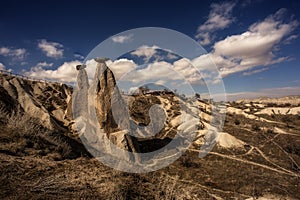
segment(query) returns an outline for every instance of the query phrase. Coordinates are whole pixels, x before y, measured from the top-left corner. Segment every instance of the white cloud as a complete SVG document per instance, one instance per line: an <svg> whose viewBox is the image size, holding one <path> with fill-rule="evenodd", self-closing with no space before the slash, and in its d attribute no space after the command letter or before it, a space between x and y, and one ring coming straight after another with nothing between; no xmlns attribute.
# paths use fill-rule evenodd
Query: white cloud
<svg viewBox="0 0 300 200"><path fill-rule="evenodd" d="M135 55L140 57L144 57L144 61L147 63L151 57L155 55L157 53L157 49L159 49L159 47L155 45L151 46L144 45L140 47L136 50L132 52L131 51L131 55Z"/></svg>
<svg viewBox="0 0 300 200"><path fill-rule="evenodd" d="M133 36L132 34L128 35L124 35L116 36L111 38L113 42L118 43L123 43L131 41Z"/></svg>
<svg viewBox="0 0 300 200"><path fill-rule="evenodd" d="M6 56L9 55L10 51L10 49L6 47L1 47L0 50L0 55Z"/></svg>
<svg viewBox="0 0 300 200"><path fill-rule="evenodd" d="M166 80L159 80L155 82L155 84L160 85L164 85L166 82Z"/></svg>
<svg viewBox="0 0 300 200"><path fill-rule="evenodd" d="M14 49L15 48L5 47L1 47L0 50L0 55L7 57L12 57L13 59L22 60L25 58L27 51L26 53L26 49L22 48Z"/></svg>
<svg viewBox="0 0 300 200"><path fill-rule="evenodd" d="M183 59L178 60L173 63L173 67L177 74L178 77L179 73L183 78L184 76L184 80L192 84L196 84L201 82L203 77L202 76L198 70L198 69L193 66L189 60L185 58L181 58Z"/></svg>
<svg viewBox="0 0 300 200"><path fill-rule="evenodd" d="M219 4L217 3L213 3L211 4L211 8L207 21L203 24L198 27L197 32L196 38L199 39L200 44L205 45L206 45L210 44L215 37L214 31L221 30L226 28L235 20L232 16L232 11L234 7L237 4L234 2L223 2Z"/></svg>
<svg viewBox="0 0 300 200"><path fill-rule="evenodd" d="M47 67L52 67L54 63L41 62L36 65L33 67L28 71L24 72L24 75L35 78L67 83L72 83L76 82L77 73L76 68L76 66L82 64L82 62L75 60L76 61L65 62L60 66L56 69L47 69ZM125 73L136 67L136 65L133 61L125 59L119 59L121 60L107 62L108 65L113 72L117 80ZM97 66L97 62L94 59L86 61L86 65L87 65L86 69L89 79L91 80L94 78L96 66Z"/></svg>
<svg viewBox="0 0 300 200"><path fill-rule="evenodd" d="M128 72L129 72L134 69L137 65L134 61L126 59L120 59L113 62L109 63L108 62L108 67L112 70L116 79L117 80L118 80L124 75Z"/></svg>
<svg viewBox="0 0 300 200"><path fill-rule="evenodd" d="M74 53L74 57L75 59L84 60L85 57L78 53Z"/></svg>
<svg viewBox="0 0 300 200"><path fill-rule="evenodd" d="M215 37L215 35L211 33L207 32L203 32L199 33L196 37L201 45L205 45L203 46L211 44Z"/></svg>
<svg viewBox="0 0 300 200"><path fill-rule="evenodd" d="M149 64L148 64L146 68L138 69L135 70L130 73L126 74L126 80L130 81L134 83L149 82L154 82L157 80L163 79L167 78L167 79L176 77L174 73L171 69L172 69L172 64L163 61L161 62L156 62Z"/></svg>
<svg viewBox="0 0 300 200"><path fill-rule="evenodd" d="M164 61L160 61L149 64L144 68L137 68L138 66L134 61L126 59L121 59L114 61L108 61L106 62L108 66L114 74L117 81L128 81L132 83L137 83L139 84L152 82L162 84L178 80L182 83L187 81L191 83L197 83L200 79L200 75L196 68L193 67L188 59L182 59L178 60L173 63L169 63ZM54 63L41 62L33 67L28 71L24 72L24 75L35 78L61 82L70 83L76 82L76 78L77 74L75 67L78 65L82 64L81 62L76 60L77 61L66 62L62 65L55 69L47 69L47 67L52 67ZM87 64L86 70L90 80L94 78L95 71L97 64L97 62L93 60L89 60L85 63Z"/></svg>
<svg viewBox="0 0 300 200"><path fill-rule="evenodd" d="M5 65L2 63L0 63L0 70L3 70L8 72L12 72L14 70L10 69L7 69Z"/></svg>
<svg viewBox="0 0 300 200"><path fill-rule="evenodd" d="M268 68L260 68L262 69L258 69L251 71L244 72L242 75L244 76L248 76L258 73L268 70Z"/></svg>
<svg viewBox="0 0 300 200"><path fill-rule="evenodd" d="M168 52L167 57L169 59L177 59L180 58L176 55L170 52Z"/></svg>
<svg viewBox="0 0 300 200"><path fill-rule="evenodd" d="M39 71L43 70L43 68L49 67L53 66L53 63L41 62L40 62L35 66L30 69L34 71Z"/></svg>
<svg viewBox="0 0 300 200"><path fill-rule="evenodd" d="M122 70L120 66L122 65L125 72L126 71L132 70L121 79L132 82L133 83L147 83L151 82L163 84L164 83L171 83L172 81L176 81L188 83L197 84L201 83L203 77L196 68L192 65L188 59L183 58L183 59L178 60L173 63L169 63L164 61L159 61L149 64L144 68L136 68L136 64L126 61L125 66L121 60L121 65L109 65L109 66L115 74L118 73L123 74ZM117 63L120 61L114 61ZM117 77L121 77L118 74ZM120 70L120 72L117 71Z"/></svg>
<svg viewBox="0 0 300 200"><path fill-rule="evenodd" d="M46 67L53 66L53 64L51 63L42 62L37 64L36 66L32 67L30 71L24 72L24 75L35 78L61 82L67 83L71 83L76 81L77 72L76 71L76 65L78 65L82 63L76 60L74 61L66 62L64 63L56 69L55 70L47 69L43 69Z"/></svg>
<svg viewBox="0 0 300 200"><path fill-rule="evenodd" d="M5 68L4 64L0 63L0 70L5 70Z"/></svg>
<svg viewBox="0 0 300 200"><path fill-rule="evenodd" d="M276 57L276 52L280 46L284 38L289 36L294 29L298 26L298 22L295 19L287 22L283 22L283 15L286 9L281 9L274 14L269 16L265 19L263 21L252 24L247 31L239 35L235 35L229 36L223 40L215 43L212 52L194 59L192 62L194 65L203 69L213 69L214 67L210 59L214 61L220 72L223 77L239 72L248 71L243 75L250 75L254 73L258 73L265 70L257 69L253 72L249 71L255 67L264 66L265 69L267 66L289 60L289 57Z"/></svg>
<svg viewBox="0 0 300 200"><path fill-rule="evenodd" d="M290 36L284 40L284 44L291 44L292 41L298 38L298 35L292 35Z"/></svg>
<svg viewBox="0 0 300 200"><path fill-rule="evenodd" d="M38 47L40 49L45 53L47 57L49 57L53 58L58 59L63 57L63 51L64 53L63 45L59 43L55 42L48 42L47 40L43 39L41 40L39 40Z"/></svg>

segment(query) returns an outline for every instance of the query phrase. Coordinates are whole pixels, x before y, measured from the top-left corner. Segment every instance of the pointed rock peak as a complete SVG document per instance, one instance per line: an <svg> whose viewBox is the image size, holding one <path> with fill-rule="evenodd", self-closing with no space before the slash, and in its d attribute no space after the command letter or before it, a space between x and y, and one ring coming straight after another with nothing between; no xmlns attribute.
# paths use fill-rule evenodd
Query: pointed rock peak
<svg viewBox="0 0 300 200"><path fill-rule="evenodd" d="M81 64L83 65L78 65L76 66L76 70L81 70L87 67L85 66L87 65Z"/></svg>
<svg viewBox="0 0 300 200"><path fill-rule="evenodd" d="M100 125L104 130L107 134L108 138L114 141L124 141L120 143L117 142L116 145L124 149L134 152L139 152L138 146L136 143L135 139L126 133L130 128L129 115L126 109L127 106L122 97L119 91L113 72L107 66L105 61L109 59L94 59L98 61L96 72L97 80L96 78L95 104L97 117ZM121 130L126 129L123 131Z"/></svg>
<svg viewBox="0 0 300 200"><path fill-rule="evenodd" d="M95 104L97 113L97 115L101 128L103 128L107 134L108 133L109 133L117 131L117 127L118 127L114 120L112 112L112 99L114 94L115 96L114 92L118 92L118 90L114 88L116 87L116 82L114 76L112 72L107 66L104 62L99 62L97 65L96 73L95 77L96 83L96 89L95 94L96 94L95 98L96 102Z"/></svg>
<svg viewBox="0 0 300 200"><path fill-rule="evenodd" d="M94 59L96 62L100 63L104 63L109 60L111 59L107 58L100 58L98 57Z"/></svg>

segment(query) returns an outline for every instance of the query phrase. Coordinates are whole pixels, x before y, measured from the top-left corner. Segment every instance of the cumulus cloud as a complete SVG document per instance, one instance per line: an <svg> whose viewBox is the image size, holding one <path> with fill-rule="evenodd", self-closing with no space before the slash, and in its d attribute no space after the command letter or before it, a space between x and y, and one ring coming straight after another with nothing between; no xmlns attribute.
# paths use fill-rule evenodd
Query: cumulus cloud
<svg viewBox="0 0 300 200"><path fill-rule="evenodd" d="M130 70L132 70L128 73L122 77L122 80L129 81L133 83L139 83L139 84L152 82L155 83L161 83L159 84L170 83L176 81L183 83L183 82L187 83L196 84L201 82L203 77L197 69L191 63L188 59L183 58L172 63L162 61L157 61L150 64L143 68L137 68L136 64L130 63L134 61L127 62L125 66L121 60L121 66L124 65L123 69ZM109 65L113 72L118 74L120 69L123 74L121 67L117 65L113 66L114 65ZM120 61L114 61L118 64Z"/></svg>
<svg viewBox="0 0 300 200"><path fill-rule="evenodd" d="M155 84L160 85L164 85L166 82L166 80L157 80L155 83Z"/></svg>
<svg viewBox="0 0 300 200"><path fill-rule="evenodd" d="M131 41L133 36L132 34L128 35L124 35L116 36L111 38L113 42L118 43L123 43Z"/></svg>
<svg viewBox="0 0 300 200"><path fill-rule="evenodd" d="M298 38L298 35L292 35L290 36L284 40L284 44L291 44L292 41Z"/></svg>
<svg viewBox="0 0 300 200"><path fill-rule="evenodd" d="M112 70L115 76L116 80L118 80L124 75L132 70L137 67L137 65L134 61L126 59L120 59L113 62L109 63L108 62L108 67Z"/></svg>
<svg viewBox="0 0 300 200"><path fill-rule="evenodd" d="M162 61L160 62L155 62L147 65L147 67L135 70L130 73L126 74L125 80L126 80L130 81L134 83L150 82L156 82L153 80L157 80L165 78L172 77L174 78L174 72L172 72L172 64Z"/></svg>
<svg viewBox="0 0 300 200"><path fill-rule="evenodd" d="M55 42L50 42L44 39L40 40L39 39L38 48L44 52L47 57L49 57L53 58L58 59L63 57L63 51L64 53L63 45L59 43Z"/></svg>
<svg viewBox="0 0 300 200"><path fill-rule="evenodd" d="M237 4L234 2L223 2L221 3L213 3L211 4L211 8L207 21L203 24L198 27L196 37L202 45L206 45L210 44L215 37L214 31L221 30L226 28L235 20L232 16L232 11L234 7Z"/></svg>
<svg viewBox="0 0 300 200"><path fill-rule="evenodd" d="M12 72L14 70L10 69L7 69L5 65L2 63L0 63L0 70L3 70L8 72Z"/></svg>
<svg viewBox="0 0 300 200"><path fill-rule="evenodd" d="M0 70L5 70L5 68L4 64L0 63Z"/></svg>
<svg viewBox="0 0 300 200"><path fill-rule="evenodd" d="M6 56L9 55L9 54L11 50L9 48L5 47L1 47L0 50L0 55Z"/></svg>
<svg viewBox="0 0 300 200"><path fill-rule="evenodd" d="M265 68L258 69L251 71L244 72L242 75L244 76L248 76L258 73L262 72L267 70L268 68L265 67Z"/></svg>
<svg viewBox="0 0 300 200"><path fill-rule="evenodd" d="M292 31L298 26L298 22L295 20L291 20L287 22L284 22L283 15L286 11L285 9L281 9L274 14L269 16L262 21L252 24L247 31L239 35L235 35L229 36L223 40L216 42L213 47L213 51L210 53L196 58L192 61L194 65L205 69L209 69L214 67L210 60L210 59L214 61L220 72L223 77L239 72L248 71L243 75L250 75L262 71L267 70L266 66L267 66L289 60L289 57L277 57L276 52L285 37L289 37ZM264 70L255 69L255 72L250 72L250 70L256 67L260 67L264 67Z"/></svg>
<svg viewBox="0 0 300 200"><path fill-rule="evenodd" d="M136 50L130 53L132 54L130 55L134 55L140 57L144 57L144 60L146 63L149 62L150 58L156 54L157 53L157 49L161 48L155 45L151 46L144 45L140 47Z"/></svg>
<svg viewBox="0 0 300 200"><path fill-rule="evenodd" d="M26 53L26 49L22 48L14 49L16 48L6 47L0 47L0 55L3 56L8 57L12 57L14 59L22 60L25 58L27 51Z"/></svg>
<svg viewBox="0 0 300 200"><path fill-rule="evenodd" d="M46 68L53 65L52 63L48 63L44 62L39 63L35 66L30 69L30 71L24 72L24 75L35 78L39 79L43 79L51 81L55 81L59 82L70 83L77 81L76 80L77 73L75 67L80 64L81 64L81 62L76 60L75 61L65 62L60 66L56 69L44 69Z"/></svg>
<svg viewBox="0 0 300 200"><path fill-rule="evenodd" d="M176 55L170 52L168 52L167 57L169 59L177 59L180 58Z"/></svg>
<svg viewBox="0 0 300 200"><path fill-rule="evenodd" d="M39 62L39 63L35 65L35 66L31 68L31 70L36 71L44 70L42 69L45 68L53 66L53 63L41 62Z"/></svg>
<svg viewBox="0 0 300 200"><path fill-rule="evenodd" d="M55 69L46 69L50 67L53 67L53 63L41 62L32 67L29 71L24 72L24 75L35 78L67 83L72 83L76 82L77 72L75 67L83 63L77 60L73 60L75 61L65 62L60 66ZM114 74L117 80L121 78L124 74L138 66L131 60L124 59L120 59L115 61L107 61L107 64ZM94 59L86 61L86 65L87 65L86 69L90 82L94 77L95 72L97 63Z"/></svg>
<svg viewBox="0 0 300 200"><path fill-rule="evenodd" d="M24 75L34 78L67 83L75 83L77 75L76 66L83 63L77 60L73 60L75 61L65 62L60 66L55 69L49 69L49 67L53 67L53 63L41 62L32 67L29 71L24 71ZM120 59L113 62L108 60L107 64L113 72L117 80L122 76L129 71L133 69L137 66L132 60ZM87 65L86 69L89 79L93 80L97 63L94 59L86 61L86 65Z"/></svg>
<svg viewBox="0 0 300 200"><path fill-rule="evenodd" d="M79 53L74 53L74 58L80 60L84 60L85 57L83 56Z"/></svg>

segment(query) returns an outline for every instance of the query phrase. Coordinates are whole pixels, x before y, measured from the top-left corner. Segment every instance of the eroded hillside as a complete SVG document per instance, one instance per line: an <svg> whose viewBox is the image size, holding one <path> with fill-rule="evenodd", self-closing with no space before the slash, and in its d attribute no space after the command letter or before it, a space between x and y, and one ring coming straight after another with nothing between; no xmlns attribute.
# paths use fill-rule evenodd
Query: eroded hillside
<svg viewBox="0 0 300 200"><path fill-rule="evenodd" d="M198 125L197 134L192 144L183 156L165 168L152 172L141 174L132 174L118 171L108 167L89 155L71 129L72 118L70 102L72 89L62 84L32 82L27 80L0 75L1 104L0 165L1 177L0 198L5 199L19 198L24 199L123 199L254 199L262 197L269 199L299 199L300 175L300 116L298 111L299 107L293 104L280 105L261 102L235 102L227 103L227 113L223 130L215 139L216 144L206 157L199 158L199 153L209 128L213 129L215 117L211 114L213 110L218 110L218 104L212 104L202 100L192 99L188 101L191 108L199 110L197 121ZM165 111L167 120L163 125L163 129L153 139L139 139L137 143L141 152L148 152L160 148L169 142L183 126L181 119L183 112L181 99L173 94L158 93L123 97L129 101L129 109L132 122L141 127L151 124L149 112L152 105L159 104Z"/></svg>
<svg viewBox="0 0 300 200"><path fill-rule="evenodd" d="M0 105L2 110L9 112L18 112L25 113L31 117L37 119L45 127L52 130L58 130L67 131L68 127L69 127L72 120L71 105L71 100L72 88L64 84L56 83L52 83L28 80L17 77L1 74L0 79L0 88L1 92L0 99Z"/></svg>

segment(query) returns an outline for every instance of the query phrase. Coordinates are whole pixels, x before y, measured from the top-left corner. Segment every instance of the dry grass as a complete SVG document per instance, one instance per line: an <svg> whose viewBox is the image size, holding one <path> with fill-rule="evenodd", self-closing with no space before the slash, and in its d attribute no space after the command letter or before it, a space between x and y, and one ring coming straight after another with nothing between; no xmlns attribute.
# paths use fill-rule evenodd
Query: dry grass
<svg viewBox="0 0 300 200"><path fill-rule="evenodd" d="M61 156L61 159L68 158L72 151L70 145L60 137L60 134L54 131L47 129L40 124L38 120L24 113L19 109L10 113L3 112L3 109L0 109L1 111L0 117L3 131L0 133L1 151L5 151L12 155L18 155L20 156L32 154L33 155L38 155L45 156L51 153L55 153L55 152ZM54 158L58 160L58 157Z"/></svg>
<svg viewBox="0 0 300 200"><path fill-rule="evenodd" d="M130 174L114 170L107 167L94 158L76 156L72 159L66 159L80 147L79 145L72 146L62 133L53 132L42 127L35 119L20 112L9 113L0 111L1 127L0 138L0 182L0 199L7 199L122 199L169 199L238 199L257 198L267 193L278 194L295 198L299 197L299 177L285 175L250 163L255 163L275 168L276 167L263 158L255 148L252 153L246 154L249 150L238 151L215 148L214 152L219 153L209 155L202 159L198 159L198 154L191 151L187 153L171 165L158 171L145 174ZM293 166L286 154L293 158L296 164L299 163L299 150L297 140L299 140L297 135L276 135L272 128L272 124L266 124L252 121L241 116L237 119L241 122L237 126L235 120L237 116L227 116L227 122L225 126L225 131L246 142L250 147L256 146L269 158L278 165L299 174L297 166ZM221 155L230 156L236 159L231 160ZM285 124L278 127L286 130ZM259 129L253 128L256 124ZM277 145L282 146L280 150Z"/></svg>

